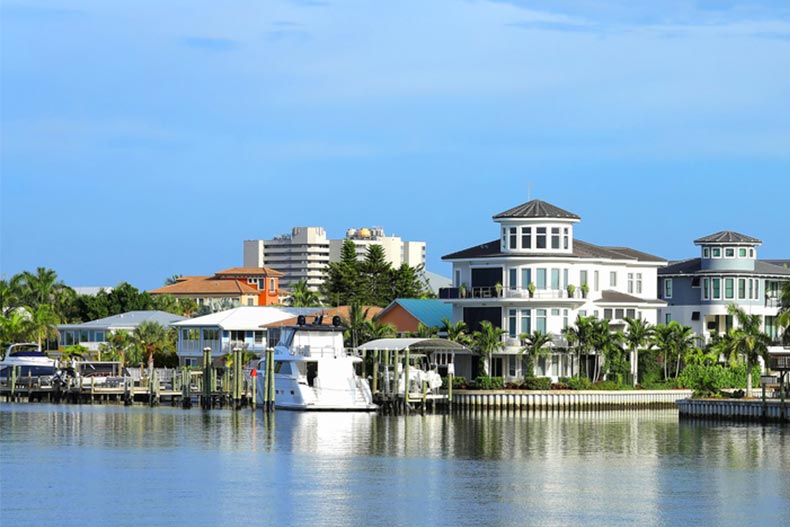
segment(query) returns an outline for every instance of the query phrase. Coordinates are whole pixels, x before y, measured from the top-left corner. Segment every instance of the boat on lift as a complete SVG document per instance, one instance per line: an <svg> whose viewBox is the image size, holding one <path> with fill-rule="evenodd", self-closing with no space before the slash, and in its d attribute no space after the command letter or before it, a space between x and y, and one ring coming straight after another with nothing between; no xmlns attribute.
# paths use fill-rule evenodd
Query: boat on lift
<svg viewBox="0 0 790 527"><path fill-rule="evenodd" d="M307 324L304 315L297 318L297 325L283 327L279 344L275 346L273 355L274 369L275 407L281 409L315 411L375 411L378 407L373 403L371 391L367 381L357 374L356 368L363 360L346 352L343 341L343 329L337 316L333 317L332 325L323 325L323 316L317 316L312 324ZM263 405L266 366L264 358L257 364L257 405Z"/></svg>
<svg viewBox="0 0 790 527"><path fill-rule="evenodd" d="M0 364L0 379L6 381L12 377L14 368L16 368L18 382L25 382L29 380L39 380L44 384L51 381L57 370L57 361L48 357L36 343L17 343L9 346Z"/></svg>

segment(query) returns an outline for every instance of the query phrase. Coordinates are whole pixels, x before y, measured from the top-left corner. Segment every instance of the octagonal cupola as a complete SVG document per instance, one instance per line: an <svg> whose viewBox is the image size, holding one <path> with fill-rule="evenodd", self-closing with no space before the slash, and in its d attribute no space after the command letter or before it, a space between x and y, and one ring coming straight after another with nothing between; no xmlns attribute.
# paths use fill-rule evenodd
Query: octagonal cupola
<svg viewBox="0 0 790 527"><path fill-rule="evenodd" d="M540 200L533 200L493 216L493 220L501 225L501 249L503 253L524 254L573 254L573 225L582 219L577 215Z"/></svg>
<svg viewBox="0 0 790 527"><path fill-rule="evenodd" d="M754 270L757 253L756 248L762 244L761 240L731 231L722 231L693 241L696 245L701 247L701 269L708 270L743 270L750 271Z"/></svg>

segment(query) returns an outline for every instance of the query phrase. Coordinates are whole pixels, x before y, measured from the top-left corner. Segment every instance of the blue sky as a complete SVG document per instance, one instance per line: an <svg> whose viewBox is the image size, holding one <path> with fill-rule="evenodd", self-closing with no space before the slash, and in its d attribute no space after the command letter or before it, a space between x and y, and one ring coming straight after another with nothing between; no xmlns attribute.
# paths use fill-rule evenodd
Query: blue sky
<svg viewBox="0 0 790 527"><path fill-rule="evenodd" d="M296 226L319 225L334 239L353 226L383 226L387 233L428 243L428 269L450 276L440 256L498 237L490 216L535 197L582 215L576 236L595 244L628 246L675 260L696 255L693 239L722 230L734 230L763 239L762 258L790 258L787 212L790 199L790 3L782 1L473 0L333 1L4 1L0 3L1 102L0 274L7 276L39 266L51 267L70 285L113 285L123 280L145 289L157 287L171 274L205 274L242 264L242 240L273 237Z"/></svg>

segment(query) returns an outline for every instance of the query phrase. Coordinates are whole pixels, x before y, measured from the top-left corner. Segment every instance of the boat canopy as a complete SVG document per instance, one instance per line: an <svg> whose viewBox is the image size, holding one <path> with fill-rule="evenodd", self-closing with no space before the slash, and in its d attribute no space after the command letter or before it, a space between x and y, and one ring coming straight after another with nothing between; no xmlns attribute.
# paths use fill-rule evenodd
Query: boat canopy
<svg viewBox="0 0 790 527"><path fill-rule="evenodd" d="M356 350L361 351L374 351L378 350L397 351L405 350L407 347L411 351L419 353L446 352L451 352L457 354L472 354L471 350L462 344L445 339L433 338L385 338L371 341L357 347Z"/></svg>

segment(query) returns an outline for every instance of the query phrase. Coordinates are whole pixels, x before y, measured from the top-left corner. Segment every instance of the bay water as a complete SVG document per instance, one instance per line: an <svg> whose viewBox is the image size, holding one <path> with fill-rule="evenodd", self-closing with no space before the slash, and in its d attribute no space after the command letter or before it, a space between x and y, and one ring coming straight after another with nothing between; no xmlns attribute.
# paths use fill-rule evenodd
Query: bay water
<svg viewBox="0 0 790 527"><path fill-rule="evenodd" d="M578 412L485 413L396 417L372 414L279 412L267 417L262 412L196 409L0 403L0 524L4 526L323 526L508 525L575 526L668 526L672 525L753 526L788 524L790 516L790 433L786 427L680 420L675 410Z"/></svg>

